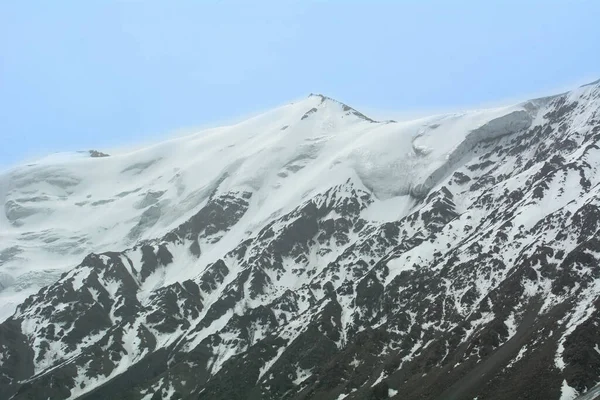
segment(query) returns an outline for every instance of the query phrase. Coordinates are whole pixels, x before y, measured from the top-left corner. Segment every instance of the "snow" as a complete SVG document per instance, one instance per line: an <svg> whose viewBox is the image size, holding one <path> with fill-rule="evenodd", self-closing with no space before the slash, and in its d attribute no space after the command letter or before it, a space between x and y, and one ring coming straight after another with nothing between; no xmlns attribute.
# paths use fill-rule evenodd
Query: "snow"
<svg viewBox="0 0 600 400"><path fill-rule="evenodd" d="M239 346L230 343L234 340L239 336L239 332L227 333L221 332L219 335L221 339L221 344L215 348L216 359L212 362L211 369L211 374L214 375L220 370L223 364L230 358L240 352Z"/></svg>
<svg viewBox="0 0 600 400"><path fill-rule="evenodd" d="M280 357L286 349L286 347L282 347L280 348L279 348L276 355L272 359L268 361L260 368L258 381L260 381L262 378L271 368Z"/></svg>
<svg viewBox="0 0 600 400"><path fill-rule="evenodd" d="M580 296L579 301L572 313L567 318L566 328L560 339L557 351L555 355L555 366L562 371L566 367L562 356L564 349L564 344L566 337L572 333L578 326L590 318L595 308L593 302L597 297L597 295L600 291L600 280L594 280L593 284L584 291Z"/></svg>
<svg viewBox="0 0 600 400"><path fill-rule="evenodd" d="M84 267L84 268L76 270L74 270L72 286L74 291L79 291L84 284L84 279L88 276L92 269L88 267Z"/></svg>
<svg viewBox="0 0 600 400"><path fill-rule="evenodd" d="M357 368L361 363L361 361L356 358L356 354L350 364L352 367Z"/></svg>
<svg viewBox="0 0 600 400"><path fill-rule="evenodd" d="M382 223L384 222L397 221L407 214L416 201L411 196L397 196L370 204L362 213L362 217L369 221Z"/></svg>
<svg viewBox="0 0 600 400"><path fill-rule="evenodd" d="M195 336L190 338L191 339L187 346L189 350L193 349L199 345L204 339L212 334L217 332L224 328L226 324L232 316L234 312L228 312L216 320L212 322L212 324L206 328L195 334ZM206 307L207 309L210 307Z"/></svg>
<svg viewBox="0 0 600 400"><path fill-rule="evenodd" d="M140 323L139 322L132 324L128 324L123 327L124 331L122 344L125 350L115 369L107 376L100 375L92 377L88 377L86 373L89 369L91 361L86 365L77 367L78 372L75 381L75 385L71 392L69 399L75 399L97 387L107 380L111 379L127 370L132 365L140 359L145 356L148 350L146 348L140 353L140 340L137 335L137 331ZM103 334L98 334L94 341L99 340ZM87 345L84 343L83 349Z"/></svg>
<svg viewBox="0 0 600 400"><path fill-rule="evenodd" d="M510 367L523 358L528 349L528 348L526 345L522 347L517 355L508 365L507 367Z"/></svg>
<svg viewBox="0 0 600 400"><path fill-rule="evenodd" d="M600 393L600 384L597 384L582 395L581 396L576 399L578 400L596 400L598 396Z"/></svg>
<svg viewBox="0 0 600 400"><path fill-rule="evenodd" d="M388 397L391 398L397 394L398 394L399 391L391 388L389 388L388 391Z"/></svg>
<svg viewBox="0 0 600 400"><path fill-rule="evenodd" d="M173 395L174 397L175 391L175 389L172 384L169 384L169 385L168 389L163 389L162 398L165 399L171 399Z"/></svg>
<svg viewBox="0 0 600 400"><path fill-rule="evenodd" d="M388 267L390 272L386 280L385 285L388 285L395 277L399 275L404 271L414 270L414 263L407 260L412 253L410 251L404 253L401 257L393 259L388 263Z"/></svg>
<svg viewBox="0 0 600 400"><path fill-rule="evenodd" d="M563 380L561 390L561 395L560 400L572 400L576 399L579 394L574 388L570 387L566 381L567 380Z"/></svg>
<svg viewBox="0 0 600 400"><path fill-rule="evenodd" d="M507 341L515 335L517 330L517 325L515 321L515 317L514 313L511 313L507 319L506 318L505 325L506 325L508 330L508 334Z"/></svg>
<svg viewBox="0 0 600 400"><path fill-rule="evenodd" d="M375 386L386 378L386 375L385 370L383 370L373 384L371 384L371 387L373 387Z"/></svg>
<svg viewBox="0 0 600 400"><path fill-rule="evenodd" d="M198 133L132 151L113 152L108 158L90 159L79 153L57 155L0 174L0 195L7 211L0 216L0 258L0 275L13 285L0 292L0 320L7 317L22 299L67 270L74 291L81 290L92 269L88 267L73 269L87 253L129 249L120 259L140 287L136 297L147 310L152 309L151 296L158 288L198 277L213 263L222 258L230 271L214 291L201 292L203 310L188 330L165 334L149 327L160 348L181 340L183 350L191 350L212 334L220 335L219 345L214 345L211 371L214 375L230 357L244 351L247 345L236 341L240 333L227 325L233 315L270 302L290 289L297 298L298 312L275 312L280 319L285 314L287 321L273 332L258 324L250 328L250 345L271 333L292 343L327 303L322 289L311 289L308 282L333 281L336 288L344 282L354 289L363 276L351 268L359 258L371 266L385 255L389 274L376 270L377 276L387 286L404 271L431 267L435 273L446 265L433 259L446 259L453 248L459 266L478 256L466 249L476 243L483 252L493 252L493 241L483 238L481 232L500 229L483 208L471 207L482 192L451 186L446 173L456 170L470 175L475 182L481 175L469 172L470 161L481 162L469 151L479 141L513 132L532 122L520 106L433 117L399 123L375 123L347 114L338 103L316 97L276 109L242 123ZM283 271L265 270L271 281L267 294L249 299L249 280L242 289L244 296L229 311L201 330L198 325L244 268L253 268L248 259L263 254L264 242L252 244L240 261L229 253L244 239L255 238L266 223L275 222L272 228L277 236L290 223L275 220L309 199L319 205L333 200L322 193L334 187L336 199L350 197L350 187L371 195L360 215L368 225L359 233L350 230L348 244L316 243L298 259L282 257ZM250 191L248 210L235 226L200 240L201 257L190 254L188 241L165 244L176 262L157 268L144 282L132 271L141 269L141 250L130 248L141 240L159 238L187 220L209 201L209 197L227 194L239 197ZM466 286L444 278L445 302L467 320L475 308L459 301L469 288L477 289L476 304L510 273L511 263L534 252L536 243L548 241L557 233L550 230L504 246L496 256L509 267L491 272L454 268L447 272L464 274ZM397 221L413 212L426 212L429 206L412 196L421 190L441 188L443 184L452 189L458 217L430 237L424 220L402 225L400 238L427 238L422 244L405 252L389 253L383 223ZM542 201L524 197L512 221L509 238L532 227L551 212L574 212L585 202L598 201L585 194L581 197L578 171L556 175ZM577 306L562 322L565 329L555 356L556 367L563 369L563 342L567 335L589 317L599 286L595 283L581 293ZM137 332L145 316L143 312L135 323L124 326L123 344L127 353L108 379L142 359ZM362 316L349 295L340 295L341 321L339 347L344 347L354 317ZM545 294L543 312L564 299L550 294L550 280L541 277L536 281L524 280L525 297ZM542 164L486 189L493 197L520 187L540 168ZM35 366L38 373L50 371L63 350L57 340ZM35 318L36 310L29 310L22 323L23 332L35 343L42 321ZM496 316L489 311L472 322L463 339L467 340ZM80 367L75 394L90 390L100 382L85 379L86 366ZM121 282L101 276L100 281L118 305ZM519 316L514 310L505 321L509 340L517 333ZM377 249L356 251L337 258L352 245L367 245L374 238L382 241ZM285 345L260 369L259 380L265 377L286 349ZM417 321L417 313L409 312L412 324L420 323L424 330L442 330L438 321ZM300 385L313 373L296 365L294 384ZM403 363L432 342L417 340ZM560 242L567 254L578 244L575 237ZM507 174L515 166L505 162L495 173ZM508 367L527 355L524 345ZM153 389L168 397L172 386ZM93 336L80 344L82 348L98 339ZM355 357L349 364L356 369L362 362ZM571 388L563 382L563 395L569 396ZM386 322L383 317L370 325L375 328ZM335 272L328 268L333 261L340 261ZM92 299L97 300L100 293L90 288ZM340 218L334 210L324 218ZM572 153L573 161L582 154L579 149ZM58 304L57 312L67 308L69 304ZM107 266L111 257L99 256ZM383 371L373 385L385 379ZM318 304L308 311L315 297ZM390 398L398 392L389 388ZM433 293L425 299L434 302ZM317 109L304 118L306 111Z"/></svg>
<svg viewBox="0 0 600 400"><path fill-rule="evenodd" d="M296 377L293 382L294 385L299 385L307 379L312 375L312 373L310 369L303 369L298 366L297 365L296 372Z"/></svg>
<svg viewBox="0 0 600 400"><path fill-rule="evenodd" d="M519 109L519 106L432 117L398 123L373 123L346 112L339 102L312 96L304 100L283 106L238 124L207 130L135 150L114 150L109 157L91 158L84 152L55 154L29 164L15 167L0 173L0 198L10 211L0 217L0 251L13 246L24 249L24 256L0 263L0 271L17 279L49 269L56 271L54 277L78 264L87 253L111 250L123 250L140 240L159 237L189 218L207 199L221 177L227 176L216 189L216 194L244 190L252 190L251 208L234 232L227 233L222 247L213 249L201 262L207 263L218 258L248 231L257 232L275 211L285 211L298 204L303 196L344 181L350 176L355 177L383 201L367 210L365 215L372 220L389 220L405 214L412 203L407 195L411 187L421 184L430 174L445 163L448 156L470 133L493 119ZM46 283L27 278L32 287L30 291L0 293L1 320L5 319L26 296ZM303 115L313 107L318 110L302 120ZM155 207L150 218L143 218L151 207ZM165 285L180 277L165 277ZM441 125L435 129L428 128L434 122ZM192 275L191 262L185 275Z"/></svg>
<svg viewBox="0 0 600 400"><path fill-rule="evenodd" d="M464 340L468 339L470 337L476 332L477 332L477 328L486 324L490 322L494 319L495 314L492 312L482 312L481 317L475 320L471 321L471 325L469 329L465 332L464 336Z"/></svg>

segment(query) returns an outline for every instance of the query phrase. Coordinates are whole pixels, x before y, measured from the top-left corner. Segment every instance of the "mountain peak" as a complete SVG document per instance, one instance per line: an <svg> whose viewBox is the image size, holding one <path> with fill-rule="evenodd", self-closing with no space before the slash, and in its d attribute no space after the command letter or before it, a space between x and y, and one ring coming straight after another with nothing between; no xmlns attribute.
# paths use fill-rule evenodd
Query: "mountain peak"
<svg viewBox="0 0 600 400"><path fill-rule="evenodd" d="M321 99L320 105L326 102L330 102L334 104L338 105L342 107L343 111L356 116L364 120L374 123L379 123L383 121L378 121L374 120L355 109L355 108L351 107L344 103L335 99L325 95L317 93L310 93L308 97L317 97ZM384 121L387 122L395 122L393 121Z"/></svg>
<svg viewBox="0 0 600 400"><path fill-rule="evenodd" d="M336 399L399 398L407 399L520 398L574 398L600 383L597 359L580 355L596 354L600 342L599 265L600 193L600 151L597 147L600 103L597 85L544 101L430 117L386 125L361 121L355 109L319 93L228 127L179 138L96 161L86 151L55 154L32 168L24 167L0 175L0 240L0 400L17 399L247 399Z"/></svg>
<svg viewBox="0 0 600 400"><path fill-rule="evenodd" d="M97 150L91 149L93 150L88 150L90 157L94 158L98 158L109 157L109 154Z"/></svg>

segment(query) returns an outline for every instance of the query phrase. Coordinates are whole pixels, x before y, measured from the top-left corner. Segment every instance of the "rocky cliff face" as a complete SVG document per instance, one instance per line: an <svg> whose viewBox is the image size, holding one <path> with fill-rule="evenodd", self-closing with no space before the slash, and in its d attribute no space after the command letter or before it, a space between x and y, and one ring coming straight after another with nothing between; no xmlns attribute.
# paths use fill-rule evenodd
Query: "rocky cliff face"
<svg viewBox="0 0 600 400"><path fill-rule="evenodd" d="M83 255L79 263L18 305L13 315L0 324L0 399L379 399L573 399L600 383L600 146L600 85L595 83L558 96L481 114L454 115L407 123L375 122L347 106L316 95L284 112L243 125L245 131L265 130L256 158L248 147L214 172L192 169L205 184L191 190L183 167L165 180L165 188L147 187L114 200L142 194L129 223L115 230L115 247ZM40 222L34 218L59 212L41 200L34 208L14 194L28 175L19 171L6 195L6 219L17 230ZM75 201L81 176L62 177L56 165L48 167L65 192L64 202ZM204 139L236 147L227 134ZM152 208L160 210L151 224L145 219ZM119 154L92 161L114 163ZM279 155L264 152L267 141ZM151 165L137 163L140 174ZM138 226L134 240L129 237L131 228ZM182 211L168 209L184 203ZM15 241L24 255L28 249Z"/></svg>

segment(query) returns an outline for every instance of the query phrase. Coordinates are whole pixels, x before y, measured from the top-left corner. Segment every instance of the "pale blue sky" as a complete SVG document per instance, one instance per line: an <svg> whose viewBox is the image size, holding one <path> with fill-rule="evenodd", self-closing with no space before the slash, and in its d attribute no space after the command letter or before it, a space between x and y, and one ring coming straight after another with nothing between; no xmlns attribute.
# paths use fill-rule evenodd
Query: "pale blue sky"
<svg viewBox="0 0 600 400"><path fill-rule="evenodd" d="M6 166L50 152L103 148L167 137L171 131L221 122L273 107L315 92L326 94L365 111L382 110L406 113L461 108L547 94L600 78L600 1L508 1L303 1L93 1L0 1L0 166Z"/></svg>

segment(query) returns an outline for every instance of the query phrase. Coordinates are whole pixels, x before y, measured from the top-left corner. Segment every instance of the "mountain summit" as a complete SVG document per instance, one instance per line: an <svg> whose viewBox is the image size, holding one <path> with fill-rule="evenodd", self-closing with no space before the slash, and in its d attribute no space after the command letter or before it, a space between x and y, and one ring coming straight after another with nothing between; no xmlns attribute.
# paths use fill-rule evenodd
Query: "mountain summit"
<svg viewBox="0 0 600 400"><path fill-rule="evenodd" d="M386 399L574 399L600 383L600 241L600 84L596 82L560 95L500 108L442 115L405 122L375 121L347 105L318 94L231 126L212 129L131 152L62 153L0 174L0 197L4 205L0 225L0 399Z"/></svg>

